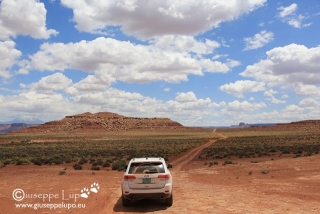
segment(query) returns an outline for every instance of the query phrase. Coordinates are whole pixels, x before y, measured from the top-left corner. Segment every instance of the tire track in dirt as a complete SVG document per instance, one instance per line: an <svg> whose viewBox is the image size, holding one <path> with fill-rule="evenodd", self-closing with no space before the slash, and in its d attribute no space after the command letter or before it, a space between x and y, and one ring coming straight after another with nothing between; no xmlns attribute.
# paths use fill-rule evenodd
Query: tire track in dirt
<svg viewBox="0 0 320 214"><path fill-rule="evenodd" d="M216 140L211 140L204 144L203 144L200 146L190 150L185 154L182 156L178 158L173 160L171 163L174 167L173 166L172 171L180 171L182 167L190 162L201 153L202 150L208 147L212 144L219 139L214 139ZM227 137L227 136L220 134L219 135L220 139L226 139ZM215 128L213 132L217 132Z"/></svg>

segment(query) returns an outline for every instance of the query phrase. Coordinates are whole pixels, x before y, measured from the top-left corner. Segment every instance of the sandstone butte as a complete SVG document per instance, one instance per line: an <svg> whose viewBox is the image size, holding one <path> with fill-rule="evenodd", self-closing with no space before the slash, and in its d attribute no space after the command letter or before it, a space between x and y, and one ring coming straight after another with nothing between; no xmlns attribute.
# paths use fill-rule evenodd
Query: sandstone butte
<svg viewBox="0 0 320 214"><path fill-rule="evenodd" d="M57 132L80 131L97 131L101 130L110 131L119 131L142 130L165 129L187 129L179 123L172 120L168 118L150 118L128 117L120 115L115 113L107 112L101 112L93 114L89 112L84 113L71 116L67 116L61 120L47 122L43 124L15 131L13 133L28 133L32 132L36 133L41 132Z"/></svg>

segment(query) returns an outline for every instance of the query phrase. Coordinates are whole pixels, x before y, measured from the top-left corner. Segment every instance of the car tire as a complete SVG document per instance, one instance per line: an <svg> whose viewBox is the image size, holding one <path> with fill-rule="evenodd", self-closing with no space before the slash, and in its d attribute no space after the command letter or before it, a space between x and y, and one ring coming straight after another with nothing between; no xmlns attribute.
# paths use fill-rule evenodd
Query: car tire
<svg viewBox="0 0 320 214"><path fill-rule="evenodd" d="M125 199L123 195L122 196L122 204L125 208L126 207L130 205L130 200L129 199Z"/></svg>
<svg viewBox="0 0 320 214"><path fill-rule="evenodd" d="M173 196L171 193L171 196L169 198L165 199L165 205L168 206L172 206L173 202Z"/></svg>

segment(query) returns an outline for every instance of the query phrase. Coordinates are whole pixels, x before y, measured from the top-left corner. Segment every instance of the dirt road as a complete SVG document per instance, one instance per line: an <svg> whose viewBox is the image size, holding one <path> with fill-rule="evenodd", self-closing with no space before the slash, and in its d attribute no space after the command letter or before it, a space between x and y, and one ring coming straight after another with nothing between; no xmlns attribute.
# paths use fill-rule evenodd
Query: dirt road
<svg viewBox="0 0 320 214"><path fill-rule="evenodd" d="M315 156L298 158L286 157L257 158L253 164L251 159L238 159L232 160L235 164L223 165L223 160L214 160L220 163L209 167L208 163L213 160L198 161L195 159L204 148L215 142L210 141L194 149L189 151L172 161L173 167L172 171L174 182L174 204L170 207L163 206L162 201L148 200L137 201L128 207L123 207L121 203L121 191L120 184L124 172L108 171L101 171L93 172L89 170L83 170L79 171L73 170L72 165L42 166L16 166L10 165L0 169L0 213L139 213L256 213L320 213L320 161L320 155ZM61 208L51 209L18 208L18 204L44 204L42 203L61 204L83 204L86 208ZM18 201L13 199L13 192L18 189L24 190L25 195L24 200ZM46 199L32 197L53 193L57 198ZM79 197L82 192L89 193L87 198ZM95 183L96 192L90 191L91 185ZM22 196L21 192L15 195L16 199ZM58 175L62 171L66 171L66 175Z"/></svg>

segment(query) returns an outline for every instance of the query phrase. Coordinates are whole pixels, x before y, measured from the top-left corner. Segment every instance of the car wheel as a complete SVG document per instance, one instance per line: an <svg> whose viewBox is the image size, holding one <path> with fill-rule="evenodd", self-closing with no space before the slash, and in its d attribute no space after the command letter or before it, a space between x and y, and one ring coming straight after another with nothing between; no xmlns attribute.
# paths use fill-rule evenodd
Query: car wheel
<svg viewBox="0 0 320 214"><path fill-rule="evenodd" d="M165 199L165 205L170 206L172 206L173 202L173 196L171 193L171 196L169 198Z"/></svg>
<svg viewBox="0 0 320 214"><path fill-rule="evenodd" d="M123 195L122 196L122 203L124 207L125 205L125 207L130 205L130 200L129 199L125 199Z"/></svg>

